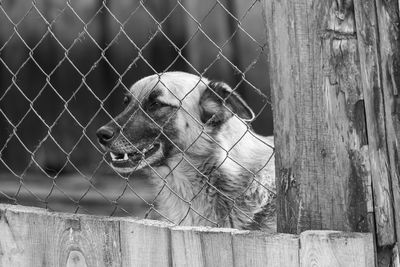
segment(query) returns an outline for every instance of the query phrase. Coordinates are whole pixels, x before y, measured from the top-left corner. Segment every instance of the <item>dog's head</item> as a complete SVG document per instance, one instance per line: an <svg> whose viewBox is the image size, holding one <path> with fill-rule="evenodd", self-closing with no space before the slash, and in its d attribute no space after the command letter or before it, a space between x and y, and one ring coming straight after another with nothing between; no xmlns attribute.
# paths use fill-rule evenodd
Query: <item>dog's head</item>
<svg viewBox="0 0 400 267"><path fill-rule="evenodd" d="M121 173L129 173L150 165L154 167L164 165L169 158L177 154L190 150L206 131L209 134L215 134L222 125L227 122L234 116L244 121L249 121L253 119L254 115L252 111L247 105L227 84L220 82L213 82L195 75L181 72L169 72L145 77L134 84L124 98L125 109L115 118L97 130L97 135L100 145L110 155L111 164L115 170Z"/></svg>

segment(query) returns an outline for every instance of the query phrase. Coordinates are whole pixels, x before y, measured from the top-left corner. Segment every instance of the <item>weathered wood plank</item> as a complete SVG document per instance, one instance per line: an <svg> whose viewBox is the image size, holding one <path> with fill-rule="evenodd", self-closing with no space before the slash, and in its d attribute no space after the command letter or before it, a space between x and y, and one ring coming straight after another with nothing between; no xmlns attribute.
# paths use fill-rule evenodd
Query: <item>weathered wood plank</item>
<svg viewBox="0 0 400 267"><path fill-rule="evenodd" d="M171 232L172 244L172 254L174 266L234 266L232 247L232 233L238 232L240 230L220 228L178 226L173 228Z"/></svg>
<svg viewBox="0 0 400 267"><path fill-rule="evenodd" d="M368 231L368 184L370 180L367 139L361 83L354 16L351 3L347 1L286 1L265 1L266 24L269 49L273 103L274 107L277 187L278 191L278 232L298 233L308 229L327 229L353 231Z"/></svg>
<svg viewBox="0 0 400 267"><path fill-rule="evenodd" d="M159 221L145 220L136 221L136 220L125 219L120 221L120 227L121 249L123 266L172 266L171 251L171 236L169 227L173 225Z"/></svg>
<svg viewBox="0 0 400 267"><path fill-rule="evenodd" d="M205 266L203 258L203 254L201 240L199 232L196 232L193 228L186 226L181 227L177 226L171 230L172 249L172 255L174 266L186 266L190 265L194 267Z"/></svg>
<svg viewBox="0 0 400 267"><path fill-rule="evenodd" d="M298 236L287 234L271 234L269 235L261 232L239 231L232 234L233 258L234 266L267 266L271 267L290 266L299 266L299 241Z"/></svg>
<svg viewBox="0 0 400 267"><path fill-rule="evenodd" d="M395 226L395 231L397 234L397 243L400 243L400 150L400 99L398 93L400 89L400 10L400 3L395 0L388 1L376 0L376 13L378 25L379 37L379 48L382 88L383 96L382 101L384 118L386 133L384 146L387 145L388 162L391 179L391 192L393 199L393 203Z"/></svg>
<svg viewBox="0 0 400 267"><path fill-rule="evenodd" d="M198 228L200 227L173 227L171 232L172 244L172 254L174 266L299 266L299 255L298 236L281 234L275 235L259 232L243 231L232 229Z"/></svg>
<svg viewBox="0 0 400 267"><path fill-rule="evenodd" d="M326 231L309 231L301 234L299 242L299 235L271 234L231 229L198 227L180 227L156 221L144 220L139 221L129 218L115 218L48 212L43 209L0 204L0 266L142 266L301 266L308 266L309 261L326 264L322 266L352 266L357 263L361 266L370 266L374 259L372 238L371 234L350 233ZM392 259L396 262L397 258Z"/></svg>
<svg viewBox="0 0 400 267"><path fill-rule="evenodd" d="M354 6L357 29L357 36L360 59L361 79L363 89L367 127L369 156L374 198L376 231L377 235L377 243L381 246L390 245L395 242L394 219L391 189L391 182L389 161L387 152L386 137L385 116L383 94L381 80L381 68L378 55L378 43L376 13L374 1L354 0Z"/></svg>
<svg viewBox="0 0 400 267"><path fill-rule="evenodd" d="M271 86L271 94L274 112L274 142L276 149L275 155L278 198L277 212L278 224L278 232L284 232L297 233L297 222L296 217L299 212L299 200L295 189L296 183L292 175L292 168L294 168L295 157L290 155L295 154L296 132L297 130L294 115L296 112L294 94L287 89L295 87L299 80L299 70L295 59L296 48L292 45L295 35L293 21L293 13L287 12L294 7L290 2L284 1L279 2L275 1L264 1L265 8L264 8L266 23L267 39L269 62L269 74ZM281 188L285 179L288 183L283 193ZM286 52L279 54L279 50Z"/></svg>
<svg viewBox="0 0 400 267"><path fill-rule="evenodd" d="M372 234L338 232L326 231L304 231L300 236L300 266L356 266L360 266L371 267L375 266L374 251Z"/></svg>
<svg viewBox="0 0 400 267"><path fill-rule="evenodd" d="M104 219L100 220L96 217L80 215L51 213L41 209L26 208L21 206L0 205L0 246L1 250L0 257L0 266L64 266L66 262L72 264L69 266L121 266L121 261L119 235L119 226L118 221Z"/></svg>

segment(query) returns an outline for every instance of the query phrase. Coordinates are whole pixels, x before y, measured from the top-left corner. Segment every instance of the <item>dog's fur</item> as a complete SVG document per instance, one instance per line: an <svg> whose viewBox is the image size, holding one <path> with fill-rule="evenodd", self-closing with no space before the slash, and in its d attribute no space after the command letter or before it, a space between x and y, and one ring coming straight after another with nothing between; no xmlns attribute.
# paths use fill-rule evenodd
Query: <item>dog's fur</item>
<svg viewBox="0 0 400 267"><path fill-rule="evenodd" d="M126 98L127 106L122 113L98 130L99 141L106 152L112 152L120 158L120 162L110 162L114 169L121 173L130 173L140 170L147 175L160 193L158 197L157 211L170 220L181 225L202 225L228 227L243 229L260 229L273 232L276 228L274 160L273 155L273 137L263 137L254 133L248 123L254 116L253 112L239 96L225 83L210 81L203 77L181 72L168 72L158 75L154 75L141 79L132 86ZM124 153L129 153L132 157L121 159ZM144 149L150 149L144 155ZM156 145L150 150L152 143Z"/></svg>

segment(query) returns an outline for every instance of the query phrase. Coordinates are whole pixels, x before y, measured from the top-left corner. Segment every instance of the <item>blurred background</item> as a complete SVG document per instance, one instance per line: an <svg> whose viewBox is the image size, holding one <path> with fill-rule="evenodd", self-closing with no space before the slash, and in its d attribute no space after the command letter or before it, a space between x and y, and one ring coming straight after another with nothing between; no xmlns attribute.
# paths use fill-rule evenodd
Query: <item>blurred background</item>
<svg viewBox="0 0 400 267"><path fill-rule="evenodd" d="M238 91L258 115L253 125L256 132L265 135L271 135L273 130L269 94L262 4L258 1L172 0L154 1L119 0L115 1L85 0L74 1L58 0L0 0L0 202L39 206L58 211L77 212L104 215L128 215L141 216L148 211L157 194L140 174L127 180L113 172L104 160L96 141L95 130L122 111L122 100L125 90L142 77L158 72L177 70L203 75L208 78L225 81Z"/></svg>

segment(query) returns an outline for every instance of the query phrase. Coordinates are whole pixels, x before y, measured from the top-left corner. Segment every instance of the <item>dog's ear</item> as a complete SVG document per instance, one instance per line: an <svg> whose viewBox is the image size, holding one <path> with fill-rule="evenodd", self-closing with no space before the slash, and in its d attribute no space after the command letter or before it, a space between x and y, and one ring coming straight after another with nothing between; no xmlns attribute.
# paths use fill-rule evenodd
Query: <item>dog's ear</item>
<svg viewBox="0 0 400 267"><path fill-rule="evenodd" d="M200 99L201 115L201 121L204 123L211 122L214 124L219 124L223 123L233 116L233 113L237 115L240 118L245 121L252 121L255 117L253 112L243 99L226 84L227 83L211 81L203 93Z"/></svg>

